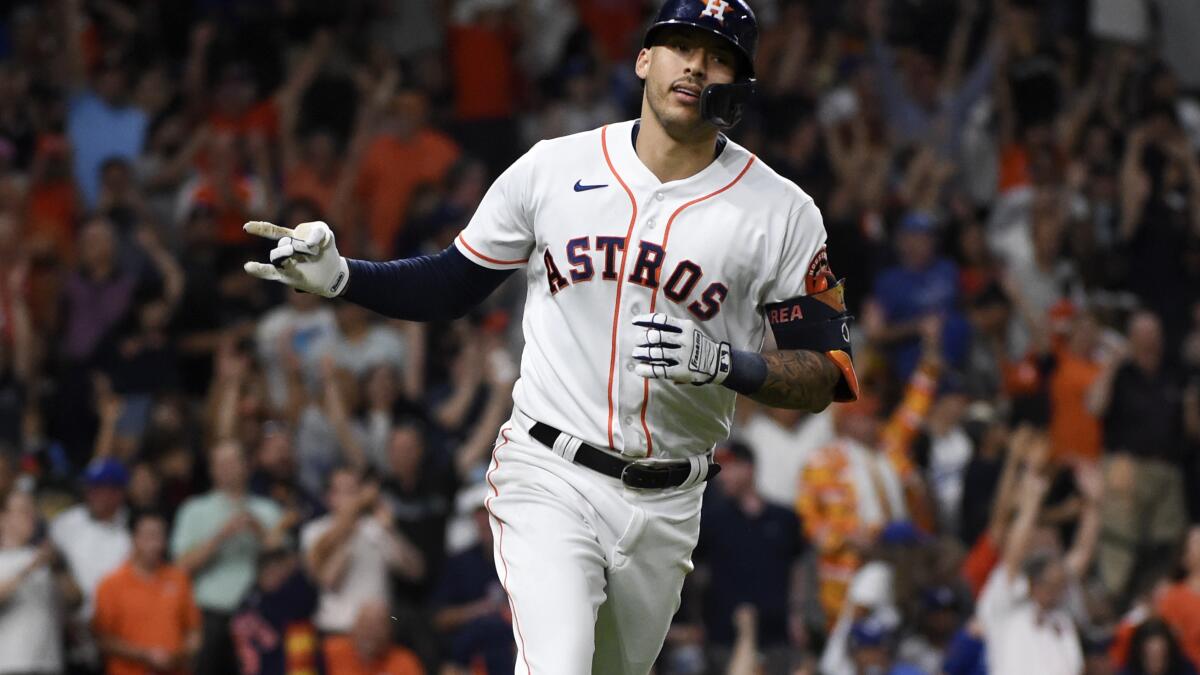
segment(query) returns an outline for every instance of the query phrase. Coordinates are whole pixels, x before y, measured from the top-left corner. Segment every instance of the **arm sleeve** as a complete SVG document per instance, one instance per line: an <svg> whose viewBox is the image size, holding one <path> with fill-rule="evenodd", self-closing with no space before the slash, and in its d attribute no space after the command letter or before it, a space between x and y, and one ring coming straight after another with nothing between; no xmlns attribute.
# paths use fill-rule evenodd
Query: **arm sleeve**
<svg viewBox="0 0 1200 675"><path fill-rule="evenodd" d="M447 320L461 317L485 299L512 273L512 269L499 270L480 265L468 258L452 245L437 255L382 262L347 260L351 277L342 298L388 317L413 321Z"/></svg>

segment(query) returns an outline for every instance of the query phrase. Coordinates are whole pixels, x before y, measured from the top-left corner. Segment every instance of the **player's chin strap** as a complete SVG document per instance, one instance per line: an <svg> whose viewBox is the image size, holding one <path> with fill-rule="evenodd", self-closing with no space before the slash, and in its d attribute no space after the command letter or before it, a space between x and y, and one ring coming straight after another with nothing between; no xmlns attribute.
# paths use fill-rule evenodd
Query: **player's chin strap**
<svg viewBox="0 0 1200 675"><path fill-rule="evenodd" d="M702 118L710 122L723 131L727 131L737 125L741 120L744 110L756 91L756 80L751 79L741 82L726 84L710 84L703 89L700 96L700 113Z"/></svg>

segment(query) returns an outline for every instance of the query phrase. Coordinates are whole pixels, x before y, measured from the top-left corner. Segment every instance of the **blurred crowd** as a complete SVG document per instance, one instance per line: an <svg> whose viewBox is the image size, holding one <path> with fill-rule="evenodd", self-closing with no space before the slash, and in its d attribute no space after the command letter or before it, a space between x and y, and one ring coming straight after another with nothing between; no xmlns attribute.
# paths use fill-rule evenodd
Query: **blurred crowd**
<svg viewBox="0 0 1200 675"><path fill-rule="evenodd" d="M493 178L534 142L638 116L642 90L631 65L656 2L650 0L13 0L0 8L0 673L493 674L513 671L512 617L493 563L482 479L518 368L523 280L516 277L467 318L444 324L408 324L252 279L240 267L266 250L241 233L245 220L329 221L346 256L380 259L441 251L465 224ZM826 220L831 267L847 280L863 399L814 415L739 403L734 440L717 448L723 471L708 489L694 571L656 671L662 675L1067 673L1180 675L1200 671L1200 41L1200 5L1193 0L757 0L759 98L733 137L814 197Z"/></svg>

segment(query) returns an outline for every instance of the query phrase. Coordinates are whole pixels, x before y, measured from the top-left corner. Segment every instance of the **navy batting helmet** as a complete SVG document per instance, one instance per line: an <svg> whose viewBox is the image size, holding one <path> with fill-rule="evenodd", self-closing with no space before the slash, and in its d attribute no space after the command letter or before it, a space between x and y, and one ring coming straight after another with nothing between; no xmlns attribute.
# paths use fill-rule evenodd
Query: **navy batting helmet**
<svg viewBox="0 0 1200 675"><path fill-rule="evenodd" d="M652 47L662 29L671 26L690 26L716 35L730 42L736 49L742 61L739 68L739 79L752 79L754 75L754 59L758 37L757 21L753 12L744 0L668 0L661 8L657 17L646 34L643 47Z"/></svg>
<svg viewBox="0 0 1200 675"><path fill-rule="evenodd" d="M643 45L646 49L655 45L664 30L671 27L687 27L714 34L732 44L739 57L738 80L735 84L719 85L707 85L701 96L701 115L721 129L732 128L740 120L744 108L754 91L754 59L758 38L757 22L753 12L744 0L667 0L646 34Z"/></svg>

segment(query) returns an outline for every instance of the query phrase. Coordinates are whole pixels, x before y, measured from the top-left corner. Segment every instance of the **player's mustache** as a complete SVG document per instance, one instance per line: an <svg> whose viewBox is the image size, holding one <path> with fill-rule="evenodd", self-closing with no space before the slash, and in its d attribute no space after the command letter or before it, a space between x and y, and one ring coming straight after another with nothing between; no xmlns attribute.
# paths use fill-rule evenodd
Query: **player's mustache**
<svg viewBox="0 0 1200 675"><path fill-rule="evenodd" d="M694 86L699 91L703 90L704 84L700 81L691 78L685 77L672 82L668 89L669 91L680 85L685 85Z"/></svg>

